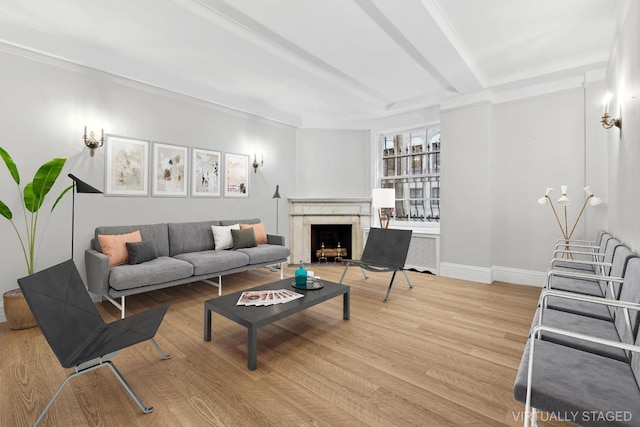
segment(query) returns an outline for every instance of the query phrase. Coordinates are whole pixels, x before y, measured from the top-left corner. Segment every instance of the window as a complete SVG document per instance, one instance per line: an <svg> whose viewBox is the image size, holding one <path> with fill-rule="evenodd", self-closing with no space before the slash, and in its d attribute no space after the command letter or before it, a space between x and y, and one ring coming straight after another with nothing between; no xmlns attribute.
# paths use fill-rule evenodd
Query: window
<svg viewBox="0 0 640 427"><path fill-rule="evenodd" d="M395 188L396 205L394 212L394 220L412 222L439 222L440 218L440 130L439 126L427 127L380 135L379 139L380 157L381 162L379 182L381 188Z"/></svg>

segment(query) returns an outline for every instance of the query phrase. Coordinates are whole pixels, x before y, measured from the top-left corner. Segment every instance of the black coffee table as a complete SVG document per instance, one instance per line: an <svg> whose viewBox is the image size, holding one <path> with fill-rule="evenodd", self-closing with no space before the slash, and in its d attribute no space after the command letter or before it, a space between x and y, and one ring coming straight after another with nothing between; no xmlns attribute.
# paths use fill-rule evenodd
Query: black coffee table
<svg viewBox="0 0 640 427"><path fill-rule="evenodd" d="M350 314L350 286L324 281L324 287L316 290L303 290L292 287L293 277L282 280L259 286L208 300L204 302L204 341L211 341L211 335L212 312L218 313L239 324L248 328L248 369L255 370L257 366L257 330L261 327L343 294L343 319L349 320ZM277 289L288 289L302 294L305 296L286 303L267 306L239 306L235 305L243 291L270 290Z"/></svg>

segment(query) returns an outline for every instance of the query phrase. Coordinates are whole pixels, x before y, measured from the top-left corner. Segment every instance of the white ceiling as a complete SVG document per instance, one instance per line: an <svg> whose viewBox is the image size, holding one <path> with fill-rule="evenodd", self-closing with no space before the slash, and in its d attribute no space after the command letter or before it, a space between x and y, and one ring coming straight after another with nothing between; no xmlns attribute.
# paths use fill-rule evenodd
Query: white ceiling
<svg viewBox="0 0 640 427"><path fill-rule="evenodd" d="M83 0L3 0L0 4L0 43L16 46L204 100L300 127L355 127L370 120L434 106L451 97L508 86L513 87L570 76L605 67L625 0Z"/></svg>

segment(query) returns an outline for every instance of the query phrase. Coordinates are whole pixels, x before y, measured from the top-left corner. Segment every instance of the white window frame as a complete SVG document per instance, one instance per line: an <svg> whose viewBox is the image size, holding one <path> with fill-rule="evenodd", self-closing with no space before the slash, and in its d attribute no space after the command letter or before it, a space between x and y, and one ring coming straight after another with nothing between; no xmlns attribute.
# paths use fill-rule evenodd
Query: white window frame
<svg viewBox="0 0 640 427"><path fill-rule="evenodd" d="M372 151L373 173L373 184L374 188L380 188L383 171L383 166L382 157L383 149L381 141L381 137L386 135L402 133L426 128L440 127L440 121L426 123L392 129L376 131L372 136ZM435 222L412 220L396 220L394 215L388 226L399 229L410 229L420 233L431 234L439 234L440 230L440 221ZM372 226L379 226L378 213L372 211Z"/></svg>

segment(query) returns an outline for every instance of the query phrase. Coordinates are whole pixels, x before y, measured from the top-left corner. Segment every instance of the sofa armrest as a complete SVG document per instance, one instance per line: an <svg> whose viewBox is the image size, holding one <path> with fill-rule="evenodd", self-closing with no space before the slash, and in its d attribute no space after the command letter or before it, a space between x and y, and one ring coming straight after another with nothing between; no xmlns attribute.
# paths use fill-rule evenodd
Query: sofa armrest
<svg viewBox="0 0 640 427"><path fill-rule="evenodd" d="M85 252L85 264L87 280L87 287L89 291L97 295L102 296L108 295L109 288L108 281L110 272L108 256L102 253L92 249L87 249Z"/></svg>
<svg viewBox="0 0 640 427"><path fill-rule="evenodd" d="M285 245L285 240L284 236L282 236L267 234L268 243L271 244L283 246Z"/></svg>

